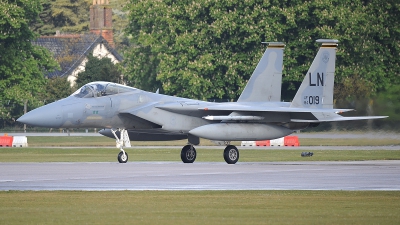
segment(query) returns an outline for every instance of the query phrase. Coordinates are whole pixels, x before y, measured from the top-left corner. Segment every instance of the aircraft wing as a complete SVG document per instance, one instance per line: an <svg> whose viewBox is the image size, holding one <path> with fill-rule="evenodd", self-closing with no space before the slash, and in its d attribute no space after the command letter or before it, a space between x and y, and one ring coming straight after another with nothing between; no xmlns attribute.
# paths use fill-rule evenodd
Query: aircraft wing
<svg viewBox="0 0 400 225"><path fill-rule="evenodd" d="M307 112L311 113L316 112L332 112L339 113L343 112L354 111L354 109L331 109L303 108L283 107L278 105L260 106L255 103L251 104L234 102L235 103L209 103L205 106L199 107L199 104L187 104L187 105L177 102L172 103L168 103L160 105L154 106L157 108L172 112L186 114L192 112L206 111L213 112L213 111L218 112L224 111L231 112L237 111L238 112L289 112L287 113L294 112Z"/></svg>
<svg viewBox="0 0 400 225"><path fill-rule="evenodd" d="M288 112L286 113L295 112L308 113L326 112L330 112L339 113L343 112L354 111L354 109L332 109L302 108L280 107L272 107L254 106L250 105L234 104L236 105L231 104L227 106L222 105L198 108L198 110L211 111L225 111L256 112Z"/></svg>
<svg viewBox="0 0 400 225"><path fill-rule="evenodd" d="M342 121L361 120L386 118L386 116L374 116L352 117L344 117L337 114L339 113L353 111L353 109L310 108L300 108L277 106L258 106L255 104L231 103L211 103L199 108L200 104L185 104L174 102L176 103L169 103L165 104L153 103L147 104L139 108L132 109L121 112L122 113L128 113L153 123L158 124L150 115L141 113L140 112L146 111L152 108L156 108L184 115L194 114L192 116L197 112L201 112L198 116L208 120L220 120L224 121L235 120L246 120L250 121L261 120L265 118L261 116L252 116L252 112L265 112L288 113L308 113L313 115L313 119L305 119L301 118L291 119L291 122L306 122L310 123ZM240 116L221 115L221 112L225 112L229 114L233 112L240 112ZM245 114L249 112L249 116Z"/></svg>
<svg viewBox="0 0 400 225"><path fill-rule="evenodd" d="M316 119L291 119L291 122L305 122L310 123L329 122L348 121L361 120L378 119L387 118L387 116L372 116L350 117L344 117L337 114L339 113L351 111L355 111L352 109L332 109L310 108L303 108L281 107L257 107L245 105L237 105L235 106L222 107L220 106L204 108L199 108L199 110L210 111L210 115L212 111L234 111L243 113L248 112L263 112L302 113L309 113L313 115ZM263 117L254 116L206 116L208 117L203 117L204 119L213 120L263 120Z"/></svg>
<svg viewBox="0 0 400 225"><path fill-rule="evenodd" d="M130 108L123 110L119 111L119 113L129 113L133 115L135 115L135 112L137 112L151 108L156 107L154 106L158 104L158 102L150 102L150 103L142 105L143 106L132 108L134 109Z"/></svg>
<svg viewBox="0 0 400 225"><path fill-rule="evenodd" d="M126 122L133 122L137 125L135 127L140 129L141 128L160 128L160 124L153 120L152 120L150 115L145 112L147 112L151 110L153 108L159 103L156 102L150 102L152 103L145 104L139 107L135 108L129 108L122 110L119 111L119 115L125 118Z"/></svg>

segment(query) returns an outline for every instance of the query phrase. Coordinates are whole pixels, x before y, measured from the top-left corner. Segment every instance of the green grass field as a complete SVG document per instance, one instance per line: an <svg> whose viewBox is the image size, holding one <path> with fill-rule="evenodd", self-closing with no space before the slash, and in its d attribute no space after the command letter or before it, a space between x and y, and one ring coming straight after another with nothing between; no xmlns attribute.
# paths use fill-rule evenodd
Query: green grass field
<svg viewBox="0 0 400 225"><path fill-rule="evenodd" d="M128 191L106 192L73 192L69 191L39 192L12 192L0 192L0 224L308 224L400 224L400 192L340 191Z"/></svg>
<svg viewBox="0 0 400 225"><path fill-rule="evenodd" d="M317 151L313 150L314 156L310 157L301 157L301 152L306 150L273 150L263 148L263 150L241 149L239 162L259 162L282 161L347 161L354 160L358 161L363 160L400 160L400 151L394 150L321 150ZM0 148L0 162L115 162L120 149L112 148L66 148L38 148L31 147L27 148ZM180 156L181 148L165 149L159 149L155 148L149 149L145 148L141 149L136 148L132 149L126 148L126 150L129 155L129 161L181 161ZM215 149L197 149L197 155L196 162L224 162L223 155L223 146Z"/></svg>
<svg viewBox="0 0 400 225"><path fill-rule="evenodd" d="M60 136L62 137L54 136L47 137L35 136L28 136L28 142L29 146L33 147L54 146L100 146L104 147L109 146L115 146L115 140L107 137L101 137L91 136L87 137L71 136ZM321 146L319 145L327 146L373 146L396 145L400 145L400 140L394 139L322 139L300 138L300 146ZM187 140L182 140L178 141L157 141L147 142L143 141L139 142L130 142L135 146L183 146L187 144ZM208 140L202 139L200 145L205 146L214 146L215 144ZM231 143L235 145L240 146L240 142L236 141Z"/></svg>
<svg viewBox="0 0 400 225"><path fill-rule="evenodd" d="M105 137L77 137L73 136L57 137L28 137L29 148L0 148L0 162L111 162L115 161L119 150L114 147L115 140ZM290 161L328 161L371 160L400 160L400 151L384 150L386 151L360 150L355 151L349 150L323 150L313 151L314 157L300 157L301 152L306 150L299 150L295 147L291 150L284 150L263 148L257 149L240 148L240 162ZM181 161L180 156L181 147L187 144L186 140L179 141L149 142L133 142L131 144L140 148L126 148L130 158L129 161ZM366 145L388 145L399 144L399 140L391 139L386 140L354 139L331 139L327 140L321 139L304 139L300 142L310 146L320 145L325 142L327 146L333 145L352 146L363 144ZM224 146L215 146L215 149L198 149L198 155L196 161L224 162L222 155ZM144 146L179 146L175 148L153 148L149 149ZM202 140L202 145L215 145L207 140ZM232 144L240 146L240 142L236 142Z"/></svg>
<svg viewBox="0 0 400 225"><path fill-rule="evenodd" d="M0 191L0 224L400 224L400 191L113 191L92 191ZM114 140L103 137L28 137L29 148L0 148L0 162L116 162L118 148L108 148L114 145ZM400 160L400 151L384 150L322 150L314 151L314 157L300 157L301 152L306 150L282 150L263 148L258 150L242 149L239 162L293 161L337 161L360 160ZM180 161L180 147L168 149L154 148L150 149L142 148L126 149L129 154L129 161ZM388 145L399 144L398 140L329 139L322 141L325 145ZM224 162L222 155L223 147L216 146L215 149L198 149L197 162L205 161ZM176 141L174 142L136 142L132 145L142 146L157 145L184 146L187 141ZM321 145L321 138L300 140L302 145ZM203 141L202 145L212 145L212 143ZM63 146L57 148L44 146ZM75 147L77 146L93 146L91 147Z"/></svg>

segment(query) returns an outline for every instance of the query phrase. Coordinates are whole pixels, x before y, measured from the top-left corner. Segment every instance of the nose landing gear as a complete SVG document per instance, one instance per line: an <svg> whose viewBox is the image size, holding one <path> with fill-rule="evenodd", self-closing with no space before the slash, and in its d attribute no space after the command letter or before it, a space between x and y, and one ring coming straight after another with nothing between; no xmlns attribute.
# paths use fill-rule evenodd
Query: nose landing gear
<svg viewBox="0 0 400 225"><path fill-rule="evenodd" d="M119 163L126 163L128 160L128 154L124 151L122 150L118 155L118 157L117 158Z"/></svg>
<svg viewBox="0 0 400 225"><path fill-rule="evenodd" d="M128 160L128 154L124 151L123 147L131 147L129 136L127 130L123 129L118 129L120 133L120 138L118 138L118 137L115 130L111 129L111 131L116 139L116 147L119 148L120 148L120 153L119 153L117 158L119 163L126 163Z"/></svg>

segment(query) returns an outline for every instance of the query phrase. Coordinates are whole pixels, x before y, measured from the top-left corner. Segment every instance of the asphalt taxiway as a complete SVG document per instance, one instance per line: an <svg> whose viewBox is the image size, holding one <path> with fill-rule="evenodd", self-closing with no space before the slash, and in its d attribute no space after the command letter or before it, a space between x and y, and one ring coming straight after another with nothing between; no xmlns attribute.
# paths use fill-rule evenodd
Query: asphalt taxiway
<svg viewBox="0 0 400 225"><path fill-rule="evenodd" d="M233 166L222 162L216 163L196 162L192 164L185 164L181 162L129 162L125 164L100 162L96 163L75 162L71 163L0 163L0 190L155 190L400 190L400 160L389 160L383 161L309 162L263 162L251 163L239 162ZM394 133L331 133L305 133L295 134L302 138L362 138L379 139L383 138L400 139L400 134ZM334 150L400 150L400 145L390 146L308 146L295 147L300 151L308 151L329 149ZM33 133L7 134L11 136L68 136L67 133L53 133ZM142 146L134 148L181 148L181 146ZM71 136L101 136L97 133L70 133ZM293 147L268 147L268 149L293 150ZM208 148L218 149L219 146L198 146L197 149ZM240 147L241 150L252 149L266 149L258 147Z"/></svg>
<svg viewBox="0 0 400 225"><path fill-rule="evenodd" d="M69 163L0 163L0 190L97 190L101 191L110 190L400 190L400 160L387 160L383 161L359 161L337 162L279 162L245 163L240 162L236 164L196 162L192 164L185 164L181 162L129 162L125 164L113 163L84 163L79 162Z"/></svg>

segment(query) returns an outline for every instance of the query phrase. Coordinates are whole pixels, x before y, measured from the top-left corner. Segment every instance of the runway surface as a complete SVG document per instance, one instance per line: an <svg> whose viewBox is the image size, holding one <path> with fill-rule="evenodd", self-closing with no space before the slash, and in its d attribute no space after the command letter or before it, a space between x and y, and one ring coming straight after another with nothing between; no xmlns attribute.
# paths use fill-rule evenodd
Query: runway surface
<svg viewBox="0 0 400 225"><path fill-rule="evenodd" d="M229 165L225 163L208 163L196 162L192 164L186 164L179 162L129 162L125 164L111 163L0 163L0 190L124 190L400 190L400 160L391 161L365 161L333 162L290 162L238 163L234 165Z"/></svg>

